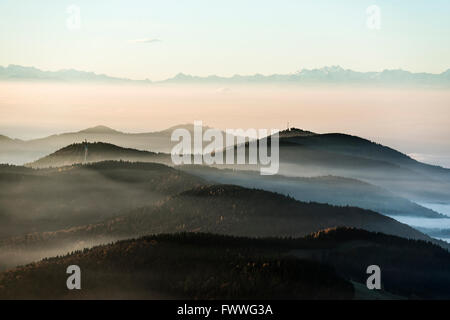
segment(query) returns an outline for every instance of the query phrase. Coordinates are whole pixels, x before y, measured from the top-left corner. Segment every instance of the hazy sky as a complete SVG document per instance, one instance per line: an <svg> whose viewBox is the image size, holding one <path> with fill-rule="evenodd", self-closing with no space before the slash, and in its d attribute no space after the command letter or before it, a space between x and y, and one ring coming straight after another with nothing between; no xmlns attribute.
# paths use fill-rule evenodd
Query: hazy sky
<svg viewBox="0 0 450 320"><path fill-rule="evenodd" d="M450 67L450 0L420 0L405 1L385 0L317 0L311 1L289 0L193 0L189 1L169 0L160 1L88 0L55 1L1 0L0 5L0 65L17 64L37 67L46 70L70 68L136 79L149 78L157 81L181 72L199 75L266 74L295 72L303 68L314 68L329 65L339 65L359 71L377 71L389 68L401 68L416 72L440 73ZM377 5L381 11L380 30L370 29L366 24L368 17L366 10L370 5ZM67 28L66 22L73 14L66 12L70 4L80 8L80 29Z"/></svg>

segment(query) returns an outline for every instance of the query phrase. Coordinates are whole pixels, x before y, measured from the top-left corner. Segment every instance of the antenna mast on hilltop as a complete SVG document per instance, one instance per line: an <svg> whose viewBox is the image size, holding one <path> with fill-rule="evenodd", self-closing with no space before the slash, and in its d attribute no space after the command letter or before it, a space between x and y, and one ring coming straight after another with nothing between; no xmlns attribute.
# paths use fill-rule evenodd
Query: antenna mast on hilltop
<svg viewBox="0 0 450 320"><path fill-rule="evenodd" d="M88 145L87 140L86 138L84 142L83 145L84 143L84 149L85 151L84 156L84 163L88 162L87 161L88 149Z"/></svg>

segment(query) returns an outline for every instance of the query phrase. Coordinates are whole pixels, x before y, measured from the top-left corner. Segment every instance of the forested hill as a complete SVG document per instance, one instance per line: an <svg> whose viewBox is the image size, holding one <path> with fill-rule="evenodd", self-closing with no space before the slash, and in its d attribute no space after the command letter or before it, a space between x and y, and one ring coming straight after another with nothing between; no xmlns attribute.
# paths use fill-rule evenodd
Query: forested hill
<svg viewBox="0 0 450 320"><path fill-rule="evenodd" d="M410 216L432 218L443 218L444 216L430 209L426 208L383 188L359 180L328 175L329 176L309 177L292 177L280 175L260 175L257 171L222 169L212 167L196 165L186 165L179 168L183 171L200 177L212 183L233 184L248 188L256 188L291 196L300 201L310 201L335 205L349 205L371 210L387 215Z"/></svg>
<svg viewBox="0 0 450 320"><path fill-rule="evenodd" d="M290 299L409 298L421 298L448 299L450 295L450 279L448 269L450 255L446 250L422 241L408 240L382 234L353 229L340 228L323 231L298 239L250 239L199 233L191 233L154 235L78 251L62 257L51 258L0 274L0 298L74 299L87 298L112 299L116 298L149 299L173 298L206 299ZM382 271L382 290L375 293L361 288L367 277L366 267L373 264L379 265ZM82 290L68 291L65 286L67 277L66 267L73 264L79 265L82 271Z"/></svg>
<svg viewBox="0 0 450 320"><path fill-rule="evenodd" d="M306 203L278 194L260 190L250 189L229 185L213 185L196 187L173 196L155 205L139 208L117 217L103 222L53 232L37 233L5 240L0 245L9 247L13 246L17 247L34 248L38 251L73 245L80 242L87 243L100 243L106 239L122 239L151 234L185 232L204 232L228 235L256 237L295 237L304 236L323 229L337 227L351 227L394 235L406 238L430 241L448 248L446 243L432 238L404 224L375 212L354 207L341 207L315 203Z"/></svg>
<svg viewBox="0 0 450 320"><path fill-rule="evenodd" d="M148 151L144 151L128 148L123 148L110 143L98 142L91 143L87 142L85 143L80 143L72 144L27 165L34 168L61 167L81 163L91 163L109 160L137 162L151 162L170 163L170 155L162 153L156 153Z"/></svg>
<svg viewBox="0 0 450 320"><path fill-rule="evenodd" d="M120 161L107 161L88 164L49 169L34 169L4 165L0 165L0 238L34 232L53 231L66 228L100 222L139 207L151 205L170 196L203 184L203 180L162 164L154 163L135 163Z"/></svg>

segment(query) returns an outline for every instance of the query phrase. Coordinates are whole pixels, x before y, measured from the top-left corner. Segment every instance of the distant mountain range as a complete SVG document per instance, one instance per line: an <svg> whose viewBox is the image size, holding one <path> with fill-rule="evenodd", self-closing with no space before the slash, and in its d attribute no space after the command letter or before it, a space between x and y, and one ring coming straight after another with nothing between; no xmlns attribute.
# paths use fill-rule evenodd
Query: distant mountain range
<svg viewBox="0 0 450 320"><path fill-rule="evenodd" d="M80 71L72 69L67 69L56 71L45 71L32 67L16 65L10 65L6 67L0 66L0 80L15 81L29 80L36 81L47 81L80 82L98 82L121 83L138 83L147 84L152 82L149 80L132 80L130 79L113 77L102 74L98 74L91 72Z"/></svg>
<svg viewBox="0 0 450 320"><path fill-rule="evenodd" d="M213 75L204 77L191 75L180 73L173 77L162 81L154 82L148 79L142 80L134 80L123 78L111 77L103 74L99 74L71 69L55 71L45 71L32 67L26 67L18 65L10 65L6 67L0 66L0 80L13 81L23 80L42 81L85 82L128 83L139 83L143 84L158 83L253 83L276 83L309 84L356 84L387 85L409 85L432 86L442 86L446 87L450 85L450 69L439 74L425 73L415 73L399 69L391 70L384 70L380 72L361 72L345 69L339 66L331 66L315 69L303 69L297 72L289 74L280 74L264 75L260 74L248 75L236 75L229 77L224 77Z"/></svg>
<svg viewBox="0 0 450 320"><path fill-rule="evenodd" d="M216 82L235 83L288 83L311 84L367 84L390 85L444 85L446 86L450 84L450 69L439 74L423 73L414 73L400 69L392 70L384 70L380 72L361 72L345 69L339 66L333 66L316 69L304 69L298 72L290 74L282 74L264 75L260 74L250 75L235 75L231 77L222 77L214 75L203 77L188 75L181 73L172 78L166 80L163 82L178 83L212 83Z"/></svg>

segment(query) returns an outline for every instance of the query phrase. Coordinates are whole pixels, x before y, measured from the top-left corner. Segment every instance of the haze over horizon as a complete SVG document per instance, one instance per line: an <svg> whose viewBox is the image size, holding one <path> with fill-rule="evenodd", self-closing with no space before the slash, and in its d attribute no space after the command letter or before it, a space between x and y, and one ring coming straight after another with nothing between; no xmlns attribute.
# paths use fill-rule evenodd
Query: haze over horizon
<svg viewBox="0 0 450 320"><path fill-rule="evenodd" d="M423 90L341 87L337 88L323 87L294 88L283 86L229 86L225 89L208 85L129 86L107 85L28 83L2 83L0 94L0 112L8 116L0 118L0 134L15 138L27 139L43 137L53 134L78 131L101 124L123 132L146 132L163 130L172 126L202 120L204 125L221 129L232 128L272 128L285 129L287 125L319 133L337 132L355 135L389 146L423 161L450 167L450 117L443 115L448 115L448 103L450 96L449 90Z"/></svg>

